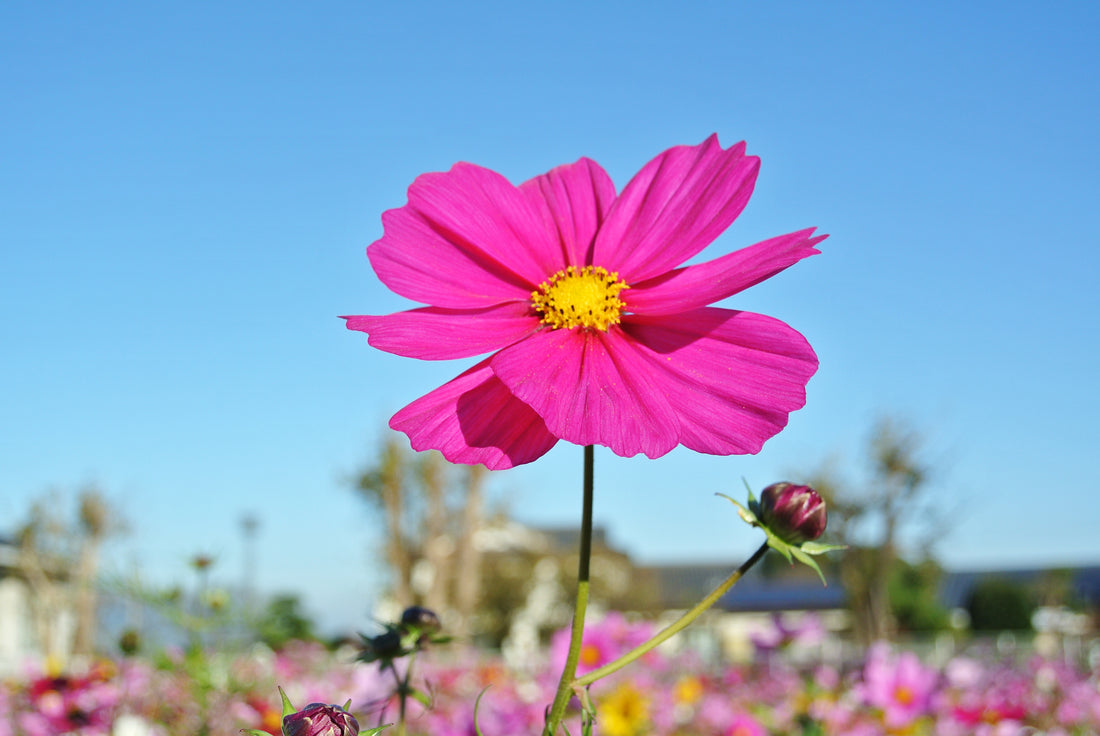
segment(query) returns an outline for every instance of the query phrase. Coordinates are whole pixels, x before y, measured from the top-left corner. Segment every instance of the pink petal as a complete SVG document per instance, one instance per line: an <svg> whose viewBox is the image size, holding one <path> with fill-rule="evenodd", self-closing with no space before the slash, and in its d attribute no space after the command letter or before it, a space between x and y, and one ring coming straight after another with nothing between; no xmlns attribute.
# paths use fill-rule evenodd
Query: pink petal
<svg viewBox="0 0 1100 736"><path fill-rule="evenodd" d="M483 464L491 470L504 469L530 462L542 456L557 442L557 438L546 430L545 424L531 408L515 398L493 374L486 359L446 384L413 402L395 414L390 423L391 427L408 435L413 448L418 451L437 449L451 462L467 464Z"/></svg>
<svg viewBox="0 0 1100 736"><path fill-rule="evenodd" d="M615 185L599 164L584 157L574 164L557 167L546 174L530 179L519 187L542 214L550 232L556 233L561 248L561 266L581 266L590 263L592 241L616 197Z"/></svg>
<svg viewBox="0 0 1100 736"><path fill-rule="evenodd" d="M606 332L577 329L546 330L531 338L505 348L490 359L492 370L516 397L541 416L552 434L579 445L597 444L606 446L621 457L643 453L651 458L661 456L676 446L678 429L677 415L652 379L649 362L637 355L637 348L616 327Z"/></svg>
<svg viewBox="0 0 1100 736"><path fill-rule="evenodd" d="M420 175L409 189L407 206L384 215L385 236L367 250L378 276L395 292L434 306L469 308L517 297L517 292L527 292L562 267L559 242L529 198L499 174L471 164L458 163L449 172Z"/></svg>
<svg viewBox="0 0 1100 736"><path fill-rule="evenodd" d="M789 413L805 405L805 386L819 364L811 347L799 333L776 319L752 313L713 308L706 308L670 317L627 316L622 323L623 331L643 346L640 350L657 368L657 390L664 393L679 414L681 443L692 450L717 455L755 453L787 424Z"/></svg>
<svg viewBox="0 0 1100 736"><path fill-rule="evenodd" d="M384 236L366 249L369 259L380 280L394 292L412 300L441 307L462 309L479 308L528 297L535 286L484 254L458 245L410 206L406 206L383 213Z"/></svg>
<svg viewBox="0 0 1100 736"><path fill-rule="evenodd" d="M633 285L621 295L628 311L649 315L672 314L702 307L735 294L780 272L803 258L820 253L814 246L828 236L812 236L815 229L811 228L764 241L702 264L694 265L672 271L645 282Z"/></svg>
<svg viewBox="0 0 1100 736"><path fill-rule="evenodd" d="M759 158L744 155L745 146L743 142L723 151L715 134L697 146L680 146L669 149L650 161L628 184L613 206L596 238L592 263L618 272L631 285L662 274L697 254L727 228L744 208L752 192L759 167Z"/></svg>
<svg viewBox="0 0 1100 736"><path fill-rule="evenodd" d="M525 302L509 302L501 305L479 309L458 310L429 307L383 316L345 316L347 328L368 333L370 346L407 357L429 360L438 360L470 357L497 350L530 334L539 328L539 319L532 314L530 304Z"/></svg>

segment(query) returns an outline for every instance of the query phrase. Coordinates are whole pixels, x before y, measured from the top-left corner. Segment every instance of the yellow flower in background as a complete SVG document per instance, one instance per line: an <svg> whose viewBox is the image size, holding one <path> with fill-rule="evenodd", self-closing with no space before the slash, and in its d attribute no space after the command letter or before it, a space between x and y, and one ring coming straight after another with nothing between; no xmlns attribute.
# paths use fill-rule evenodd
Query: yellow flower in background
<svg viewBox="0 0 1100 736"><path fill-rule="evenodd" d="M599 704L597 719L597 731L608 736L637 736L645 731L649 723L649 702L642 692L629 683L623 683Z"/></svg>
<svg viewBox="0 0 1100 736"><path fill-rule="evenodd" d="M675 685L673 691L673 697L676 705L694 706L702 697L704 689L703 684L698 677L691 675L686 675L678 680Z"/></svg>

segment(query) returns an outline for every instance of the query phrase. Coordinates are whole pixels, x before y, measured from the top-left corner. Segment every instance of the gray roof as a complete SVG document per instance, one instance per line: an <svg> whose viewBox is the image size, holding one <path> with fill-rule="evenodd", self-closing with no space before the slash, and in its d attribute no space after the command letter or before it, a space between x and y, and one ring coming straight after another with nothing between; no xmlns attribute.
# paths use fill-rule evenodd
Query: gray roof
<svg viewBox="0 0 1100 736"><path fill-rule="evenodd" d="M777 576L760 575L758 570L751 571L718 601L717 608L730 611L807 610L824 610L840 608L845 605L845 592L839 582L830 580L829 586L823 586L819 578L807 569L805 573L793 568L790 572ZM737 563L705 563L644 567L640 571L657 589L657 596L663 608L687 608L698 602L727 578L737 567Z"/></svg>
<svg viewBox="0 0 1100 736"><path fill-rule="evenodd" d="M829 578L827 585L822 585L820 579L806 568L796 567L776 575L762 575L759 570L752 570L718 601L717 608L730 611L813 610L842 609L846 603L846 591L839 579ZM726 578L735 568L735 564L705 563L646 567L639 570L655 586L658 600L663 608L686 608L694 605ZM939 593L941 603L949 608L964 607L970 592L977 583L990 578L1008 579L1029 586L1037 584L1047 575L1058 572L1059 568L1021 568L1017 569L945 572ZM1092 606L1100 606L1100 566L1061 568L1068 577L1068 587L1075 597Z"/></svg>
<svg viewBox="0 0 1100 736"><path fill-rule="evenodd" d="M1005 580L1027 586L1040 583L1045 576L1062 571L1068 576L1068 587L1073 594L1084 602L1093 605L1100 605L1100 566L1083 566L1060 568L1018 568L995 570L979 570L947 572L940 586L939 595L942 604L951 608L965 607L969 595L974 586L983 581L993 579Z"/></svg>

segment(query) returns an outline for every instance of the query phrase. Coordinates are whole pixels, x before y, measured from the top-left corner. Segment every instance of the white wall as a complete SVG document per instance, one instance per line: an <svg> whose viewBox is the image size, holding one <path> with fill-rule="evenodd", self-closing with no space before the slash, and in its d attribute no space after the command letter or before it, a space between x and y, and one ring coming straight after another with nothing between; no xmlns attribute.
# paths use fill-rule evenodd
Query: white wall
<svg viewBox="0 0 1100 736"><path fill-rule="evenodd" d="M16 674L28 656L32 656L32 633L29 629L30 619L28 604L29 591L26 583L17 578L9 576L0 578L0 677Z"/></svg>

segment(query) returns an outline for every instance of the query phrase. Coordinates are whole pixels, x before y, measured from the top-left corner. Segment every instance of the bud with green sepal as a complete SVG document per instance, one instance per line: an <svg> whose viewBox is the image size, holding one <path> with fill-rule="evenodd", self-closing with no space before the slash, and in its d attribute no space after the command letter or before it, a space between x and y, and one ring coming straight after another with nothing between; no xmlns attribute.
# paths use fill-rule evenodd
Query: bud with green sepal
<svg viewBox="0 0 1100 736"><path fill-rule="evenodd" d="M403 612L400 622L384 624L385 632L372 637L360 633L362 644L358 660L365 662L378 662L383 669L395 660L422 650L428 644L442 644L451 641L451 637L439 633L441 629L440 618L432 610L419 606L411 606Z"/></svg>
<svg viewBox="0 0 1100 736"><path fill-rule="evenodd" d="M282 736L373 736L390 726L387 724L361 732L358 722L348 710L351 704L350 699L342 706L317 703L312 703L299 710L295 709L286 693L280 686L279 691L282 703L282 726ZM242 729L242 733L252 736L270 736L266 731L251 729Z"/></svg>
<svg viewBox="0 0 1100 736"><path fill-rule="evenodd" d="M437 614L430 609L420 606L411 606L403 611L399 627L402 633L402 641L418 648L422 648L426 643L441 644L451 641L451 637L441 634L442 625Z"/></svg>
<svg viewBox="0 0 1100 736"><path fill-rule="evenodd" d="M782 554L792 563L796 559L815 570L824 584L825 578L817 563L811 556L819 555L832 550L843 549L844 545L825 544L814 541L822 535L825 529L827 518L825 502L815 490L807 486L783 482L770 485L763 490L759 502L749 488L747 507L727 496L719 493L737 506L739 514L744 521L763 530L767 537L767 544Z"/></svg>
<svg viewBox="0 0 1100 736"><path fill-rule="evenodd" d="M362 644L358 660L365 662L378 662L383 666L414 651L414 647L407 647L402 640L402 633L399 627L387 623L384 633L371 637L360 633Z"/></svg>

